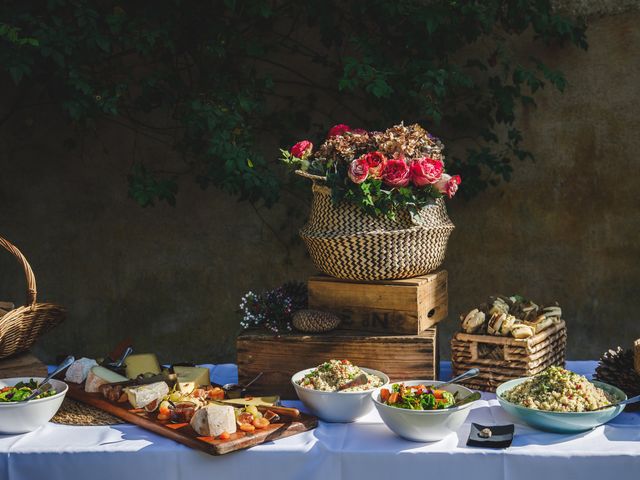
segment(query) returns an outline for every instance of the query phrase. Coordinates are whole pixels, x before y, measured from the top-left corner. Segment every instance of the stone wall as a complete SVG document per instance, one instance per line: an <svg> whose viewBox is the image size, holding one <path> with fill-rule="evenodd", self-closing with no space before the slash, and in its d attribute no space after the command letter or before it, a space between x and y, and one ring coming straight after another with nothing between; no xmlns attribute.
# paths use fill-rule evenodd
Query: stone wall
<svg viewBox="0 0 640 480"><path fill-rule="evenodd" d="M314 271L302 245L284 246L304 220L288 215L287 200L273 209L258 211L277 231L268 228L252 207L214 190L204 191L185 180L175 208L164 205L142 209L127 197L126 174L134 157L169 161L171 154L165 147L145 140L116 125L103 123L95 137L86 137L72 152L62 146L62 140L73 136L63 119L48 111L27 111L9 128L3 128L0 145L0 233L18 244L33 264L42 298L67 305L70 312L67 322L40 340L36 351L49 361L62 352L101 356L123 337L134 337L138 351L157 351L163 361L233 361L239 297L246 291L273 287L288 279L303 279ZM564 96L547 88L537 99L538 109L523 113L524 136L538 160L517 165L513 181L467 202L458 199L450 202L450 214L457 227L451 239L446 266L450 272L450 320L443 325L444 357L448 355L447 341L457 324L456 316L494 292L521 293L540 301L557 300L563 305L569 325L569 357L594 358L610 346L628 344L640 335L636 312L640 309L639 182L636 170L639 147L640 75L640 13L633 9L624 14L592 18L588 32L589 52L536 53L567 74L570 85ZM0 299L22 300L25 278L7 253L0 255Z"/></svg>

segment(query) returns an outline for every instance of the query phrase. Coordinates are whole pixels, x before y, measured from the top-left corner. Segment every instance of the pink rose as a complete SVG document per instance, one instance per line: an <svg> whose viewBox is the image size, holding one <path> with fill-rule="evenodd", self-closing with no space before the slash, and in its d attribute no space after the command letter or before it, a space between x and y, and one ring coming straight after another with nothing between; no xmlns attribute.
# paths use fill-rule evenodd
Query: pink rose
<svg viewBox="0 0 640 480"><path fill-rule="evenodd" d="M352 161L349 167L348 176L354 183L359 184L363 182L367 179L369 172L369 166L364 156L359 158Z"/></svg>
<svg viewBox="0 0 640 480"><path fill-rule="evenodd" d="M423 187L427 185L436 183L441 178L443 171L443 161L426 157L421 159L416 159L411 163L410 170L411 180L416 187Z"/></svg>
<svg viewBox="0 0 640 480"><path fill-rule="evenodd" d="M447 195L450 199L457 193L458 187L461 183L461 177L458 175L451 176L447 174L443 174L439 181L434 185L443 195Z"/></svg>
<svg viewBox="0 0 640 480"><path fill-rule="evenodd" d="M403 187L408 185L410 180L410 174L409 167L403 158L395 158L387 161L383 171L383 179L384 183L392 187Z"/></svg>
<svg viewBox="0 0 640 480"><path fill-rule="evenodd" d="M381 179L384 167L387 162L386 157L382 153L378 151L374 151L366 154L361 157L368 164L369 170L369 176L376 179Z"/></svg>
<svg viewBox="0 0 640 480"><path fill-rule="evenodd" d="M334 126L329 130L328 134L328 138L332 138L334 137L343 135L343 134L352 130L348 125L344 124L339 124Z"/></svg>
<svg viewBox="0 0 640 480"><path fill-rule="evenodd" d="M304 159L311 154L313 148L313 144L308 140L304 140L297 143L291 148L290 152L293 156L297 158Z"/></svg>

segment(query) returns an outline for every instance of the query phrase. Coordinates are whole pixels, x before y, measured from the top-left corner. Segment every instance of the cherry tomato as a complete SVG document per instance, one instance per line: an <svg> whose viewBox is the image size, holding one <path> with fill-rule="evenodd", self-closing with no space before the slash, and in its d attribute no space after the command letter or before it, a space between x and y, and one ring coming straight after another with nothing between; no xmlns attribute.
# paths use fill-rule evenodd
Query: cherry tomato
<svg viewBox="0 0 640 480"><path fill-rule="evenodd" d="M224 398L224 390L218 387L215 387L207 391L207 395L208 399L213 400L223 400Z"/></svg>
<svg viewBox="0 0 640 480"><path fill-rule="evenodd" d="M168 412L167 414L159 413L157 416L157 420L160 421L166 421L170 419L170 415Z"/></svg>
<svg viewBox="0 0 640 480"><path fill-rule="evenodd" d="M433 394L436 399L442 399L443 397L444 390L434 390Z"/></svg>

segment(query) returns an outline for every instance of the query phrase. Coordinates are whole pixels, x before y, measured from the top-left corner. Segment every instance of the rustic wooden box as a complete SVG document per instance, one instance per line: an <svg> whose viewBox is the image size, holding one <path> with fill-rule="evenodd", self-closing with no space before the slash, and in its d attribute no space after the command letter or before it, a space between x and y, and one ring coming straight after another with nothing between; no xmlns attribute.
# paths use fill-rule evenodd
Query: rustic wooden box
<svg viewBox="0 0 640 480"><path fill-rule="evenodd" d="M0 360L0 378L25 377L47 377L47 366L32 354L27 351Z"/></svg>
<svg viewBox="0 0 640 480"><path fill-rule="evenodd" d="M372 368L386 373L392 380L415 379L436 379L439 373L439 347L437 337L437 326L426 330L418 335L383 335L369 336L352 332L336 331L325 334L289 334L277 336L268 333L247 331L237 338L237 360L240 384L252 380L260 371L265 373L251 388L253 394L278 394L285 398L297 398L290 381L291 376L298 371L316 366L330 359L348 359L358 366Z"/></svg>
<svg viewBox="0 0 640 480"><path fill-rule="evenodd" d="M458 375L471 368L479 368L481 374L462 383L474 389L493 392L502 383L516 378L534 375L553 365L564 365L566 352L566 323L562 321L527 339L518 340L513 338L468 334L459 332L455 334L451 342L453 375Z"/></svg>
<svg viewBox="0 0 640 480"><path fill-rule="evenodd" d="M417 334L433 326L448 316L447 272L443 270L435 273L409 279L380 281L356 281L340 279L323 275L311 277L308 282L309 298L309 308L329 311L337 314L343 319L338 329L394 334Z"/></svg>

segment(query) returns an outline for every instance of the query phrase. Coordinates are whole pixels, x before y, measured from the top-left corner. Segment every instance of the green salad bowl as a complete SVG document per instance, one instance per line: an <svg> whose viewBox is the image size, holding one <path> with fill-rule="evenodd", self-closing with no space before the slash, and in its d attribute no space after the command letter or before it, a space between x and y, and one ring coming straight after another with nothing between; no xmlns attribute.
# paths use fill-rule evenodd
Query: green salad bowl
<svg viewBox="0 0 640 480"><path fill-rule="evenodd" d="M610 421L619 415L623 410L625 405L615 406L597 411L577 412L555 412L538 410L514 404L504 399L503 394L532 377L524 377L505 382L497 388L496 393L500 406L512 416L535 428L546 431L558 433L577 433L587 431ZM594 385L615 397L616 401L623 401L628 398L623 391L611 385L597 381L591 381Z"/></svg>

